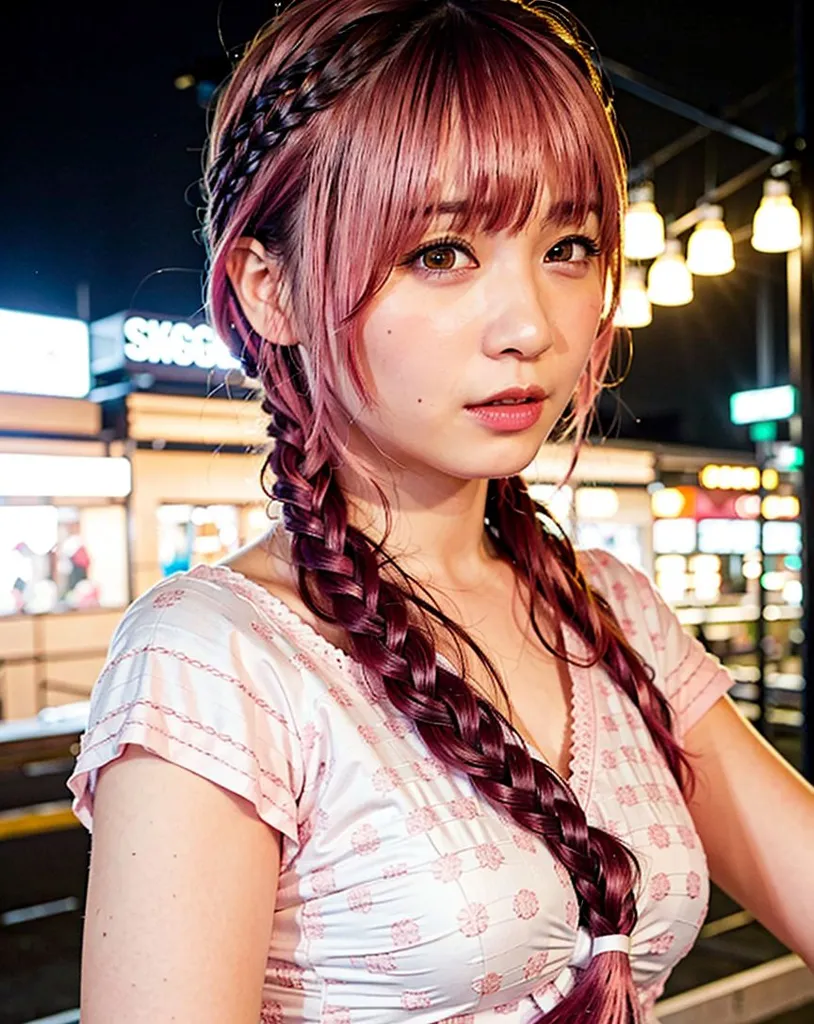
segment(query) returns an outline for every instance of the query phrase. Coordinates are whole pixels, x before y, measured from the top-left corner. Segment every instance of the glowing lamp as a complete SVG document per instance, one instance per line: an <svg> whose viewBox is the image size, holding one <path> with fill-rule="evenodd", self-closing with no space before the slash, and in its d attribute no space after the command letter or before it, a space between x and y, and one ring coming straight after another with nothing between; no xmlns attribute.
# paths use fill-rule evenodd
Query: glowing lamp
<svg viewBox="0 0 814 1024"><path fill-rule="evenodd" d="M686 499L681 491L675 488L663 488L651 494L651 511L656 518L679 518L686 503Z"/></svg>
<svg viewBox="0 0 814 1024"><path fill-rule="evenodd" d="M664 222L655 205L654 198L654 189L652 183L648 182L630 190L629 204L625 220L624 256L629 260L647 260L658 256L665 251L665 233Z"/></svg>
<svg viewBox="0 0 814 1024"><path fill-rule="evenodd" d="M788 182L769 178L764 184L762 200L753 220L752 246L758 251L770 253L788 252L801 247L801 215L792 202Z"/></svg>
<svg viewBox="0 0 814 1024"><path fill-rule="evenodd" d="M680 239L667 239L664 254L658 257L650 268L648 276L648 296L651 303L664 306L679 306L688 304L694 298L692 276L684 259Z"/></svg>
<svg viewBox="0 0 814 1024"><path fill-rule="evenodd" d="M615 327L638 328L648 326L652 321L652 308L647 295L644 269L636 266L626 266L624 273L619 305L614 321Z"/></svg>
<svg viewBox="0 0 814 1024"><path fill-rule="evenodd" d="M700 210L700 219L688 242L687 257L687 266L692 274L702 276L719 276L731 272L735 266L733 241L723 222L723 207L705 203Z"/></svg>

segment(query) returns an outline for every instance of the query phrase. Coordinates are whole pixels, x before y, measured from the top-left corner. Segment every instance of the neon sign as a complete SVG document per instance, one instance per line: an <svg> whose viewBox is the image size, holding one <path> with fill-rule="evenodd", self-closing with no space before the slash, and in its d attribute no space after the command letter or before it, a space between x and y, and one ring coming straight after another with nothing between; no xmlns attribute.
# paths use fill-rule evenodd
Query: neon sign
<svg viewBox="0 0 814 1024"><path fill-rule="evenodd" d="M223 342L215 334L208 324L194 325L184 321L161 320L134 315L124 319L123 330L125 339L124 350L126 359L133 363L185 367L195 367L202 370L240 368L240 363L231 356Z"/></svg>

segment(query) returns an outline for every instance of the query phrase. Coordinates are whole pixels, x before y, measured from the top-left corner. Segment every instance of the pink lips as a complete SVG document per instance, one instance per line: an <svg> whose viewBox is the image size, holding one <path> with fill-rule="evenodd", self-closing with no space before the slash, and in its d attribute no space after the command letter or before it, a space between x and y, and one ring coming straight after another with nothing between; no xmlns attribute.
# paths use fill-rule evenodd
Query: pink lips
<svg viewBox="0 0 814 1024"><path fill-rule="evenodd" d="M534 386L526 388L513 387L494 394L480 403L465 406L467 411L478 419L482 424L490 429L501 432L510 432L526 430L535 425L539 421L546 395L541 388Z"/></svg>

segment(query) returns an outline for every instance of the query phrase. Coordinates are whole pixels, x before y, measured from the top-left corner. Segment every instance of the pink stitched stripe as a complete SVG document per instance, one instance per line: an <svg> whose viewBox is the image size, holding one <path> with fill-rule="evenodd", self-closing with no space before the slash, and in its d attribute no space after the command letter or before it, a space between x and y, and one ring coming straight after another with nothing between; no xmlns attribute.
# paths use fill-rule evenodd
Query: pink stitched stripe
<svg viewBox="0 0 814 1024"><path fill-rule="evenodd" d="M231 684L241 691L263 711L294 735L295 731L284 715L251 690L238 678L223 671L212 665L190 657L183 652L158 645L147 644L142 647L127 650L110 661L105 667L99 677L99 681L125 660L144 654L153 654L167 656L213 676Z"/></svg>
<svg viewBox="0 0 814 1024"><path fill-rule="evenodd" d="M76 769L79 775L88 774L89 770L82 767L82 763L90 752L113 741L122 742L121 735L132 726L137 726L149 733L155 733L180 744L242 776L254 786L258 780L234 764L205 749L198 746L149 722L138 719L128 719L123 730L115 734L110 734L83 749L77 761ZM296 833L296 820L290 809L283 806L259 785L260 794L281 813L285 816L286 822ZM289 789L279 777L263 769L258 765L259 773L291 796ZM133 742L125 738L124 743Z"/></svg>
<svg viewBox="0 0 814 1024"><path fill-rule="evenodd" d="M135 707L150 707L164 715L175 718L182 723L212 736L240 751L255 763L259 772L271 782L284 789L288 789L286 783L277 775L260 765L256 752L225 733L217 732L212 726L206 725L166 705L161 705L147 699L137 699L111 711L98 721L85 735L84 740L90 740L102 724L117 716L125 713ZM83 743L81 751L82 755L109 740L112 733L103 739L95 742ZM159 727L149 723L141 723L160 733L163 732ZM181 742L187 742L167 732L166 735L177 739ZM127 726L129 722L138 720L127 719L123 725ZM241 770L235 767L236 772Z"/></svg>

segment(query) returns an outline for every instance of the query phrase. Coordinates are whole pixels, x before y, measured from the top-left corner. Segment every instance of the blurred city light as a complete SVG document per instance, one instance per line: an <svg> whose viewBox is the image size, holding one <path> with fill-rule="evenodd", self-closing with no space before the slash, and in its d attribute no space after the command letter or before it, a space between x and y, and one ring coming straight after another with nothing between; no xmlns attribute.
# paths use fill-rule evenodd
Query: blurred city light
<svg viewBox="0 0 814 1024"><path fill-rule="evenodd" d="M723 207L711 204L704 204L700 210L700 219L689 239L687 253L687 266L692 274L702 276L717 276L726 274L735 269L733 240L726 228L723 219Z"/></svg>
<svg viewBox="0 0 814 1024"><path fill-rule="evenodd" d="M647 293L644 268L627 265L624 271L619 307L614 322L615 326L629 328L639 328L647 326L652 322L652 308Z"/></svg>
<svg viewBox="0 0 814 1024"><path fill-rule="evenodd" d="M788 182L775 179L769 179L764 183L763 198L753 220L752 246L759 251L769 253L789 252L801 246L801 223L800 214L792 201Z"/></svg>
<svg viewBox="0 0 814 1024"><path fill-rule="evenodd" d="M678 306L685 305L692 301L694 295L692 277L684 258L680 239L667 239L664 253L651 265L648 276L648 297L651 303L664 306Z"/></svg>
<svg viewBox="0 0 814 1024"><path fill-rule="evenodd" d="M654 198L654 188L651 182L647 182L630 190L630 200L625 222L624 254L627 259L634 260L652 259L662 254L665 249L665 233L664 222L655 205Z"/></svg>

